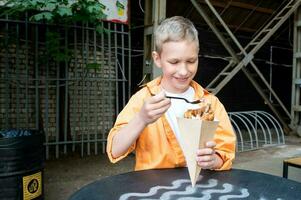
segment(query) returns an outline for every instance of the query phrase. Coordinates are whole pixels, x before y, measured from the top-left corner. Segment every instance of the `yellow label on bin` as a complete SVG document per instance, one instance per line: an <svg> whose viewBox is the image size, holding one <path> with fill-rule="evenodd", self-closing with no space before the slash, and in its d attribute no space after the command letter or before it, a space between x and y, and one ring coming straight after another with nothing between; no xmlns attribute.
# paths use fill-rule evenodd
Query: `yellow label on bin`
<svg viewBox="0 0 301 200"><path fill-rule="evenodd" d="M40 172L34 174L26 176L23 177L23 200L31 200L35 198L40 196L42 193L42 173Z"/></svg>

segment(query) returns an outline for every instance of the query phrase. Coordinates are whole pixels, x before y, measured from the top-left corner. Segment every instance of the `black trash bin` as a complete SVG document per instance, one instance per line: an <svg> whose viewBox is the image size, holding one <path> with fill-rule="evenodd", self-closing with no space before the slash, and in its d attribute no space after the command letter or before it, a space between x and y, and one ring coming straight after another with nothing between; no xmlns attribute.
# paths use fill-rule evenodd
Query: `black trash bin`
<svg viewBox="0 0 301 200"><path fill-rule="evenodd" d="M11 130L0 131L0 199L11 200L22 200L43 199L44 194L43 181L44 157L44 149L43 147L44 135L42 131L32 130Z"/></svg>

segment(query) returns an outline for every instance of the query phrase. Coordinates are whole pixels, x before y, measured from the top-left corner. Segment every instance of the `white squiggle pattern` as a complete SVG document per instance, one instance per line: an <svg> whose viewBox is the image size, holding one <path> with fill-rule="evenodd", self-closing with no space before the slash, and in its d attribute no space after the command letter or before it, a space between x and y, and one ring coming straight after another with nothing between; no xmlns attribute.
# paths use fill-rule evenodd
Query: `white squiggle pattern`
<svg viewBox="0 0 301 200"><path fill-rule="evenodd" d="M268 200L264 197L260 197L260 199L258 200ZM275 200L284 200L282 198L278 198Z"/></svg>
<svg viewBox="0 0 301 200"><path fill-rule="evenodd" d="M184 191L168 191L162 194L160 198L160 200L169 200L176 199L173 197L178 196L185 196L183 197L176 198L179 200L207 200L211 199L212 195L213 194L217 193L218 194L224 194L226 195L220 196L218 200L222 200L235 199L240 198L240 199L248 197L250 195L247 189L244 188L240 190L241 194L235 195L226 194L226 193L229 193L233 191L233 185L226 183L222 185L224 189L207 189L202 191L203 196L201 197L196 197L188 196L196 193L198 188L214 188L218 183L218 181L214 179L209 179L207 184L197 184L194 188L190 185L186 187ZM180 179L172 182L172 186L157 186L153 187L146 193L127 193L120 196L119 200L126 200L131 197L136 197L140 199L141 200L156 200L151 197L151 196L157 194L158 190L163 189L171 190L180 188L183 183L188 183L190 184L190 180L184 179Z"/></svg>
<svg viewBox="0 0 301 200"><path fill-rule="evenodd" d="M196 188L191 188L193 187L189 186L185 188L185 191L171 191L167 192L162 195L161 194L160 200L171 200L172 198L172 196L177 195L191 195L197 191Z"/></svg>
<svg viewBox="0 0 301 200"><path fill-rule="evenodd" d="M218 183L218 181L214 179L209 179L208 182L208 184L199 184L195 185L195 188L208 188L215 187ZM191 187L190 185L189 187Z"/></svg>
<svg viewBox="0 0 301 200"><path fill-rule="evenodd" d="M229 184L225 183L226 184L223 184L224 189L211 189L205 190L201 193L205 196L199 197L186 197L178 198L178 200L207 200L211 199L211 194L218 193L224 193L222 194L230 192L233 190L233 186Z"/></svg>
<svg viewBox="0 0 301 200"><path fill-rule="evenodd" d="M118 200L126 200L130 197L146 197L151 196L156 194L158 190L163 189L175 189L179 188L182 184L183 183L190 183L191 181L187 179L180 179L172 182L172 186L156 186L151 188L148 193L128 193L124 194L118 198L120 199Z"/></svg>
<svg viewBox="0 0 301 200"><path fill-rule="evenodd" d="M247 189L243 188L245 189L241 189L240 191L242 193L239 195L226 195L219 197L219 200L222 200L235 199L245 198L249 196L250 195Z"/></svg>
<svg viewBox="0 0 301 200"><path fill-rule="evenodd" d="M167 200L172 199L171 196L176 195L189 195L195 193L197 190L197 188L211 188L216 186L217 184L217 180L213 179L209 179L208 182L208 184L197 184L194 188L191 186L187 186L185 190L186 191L172 191L166 192L159 198L162 200Z"/></svg>

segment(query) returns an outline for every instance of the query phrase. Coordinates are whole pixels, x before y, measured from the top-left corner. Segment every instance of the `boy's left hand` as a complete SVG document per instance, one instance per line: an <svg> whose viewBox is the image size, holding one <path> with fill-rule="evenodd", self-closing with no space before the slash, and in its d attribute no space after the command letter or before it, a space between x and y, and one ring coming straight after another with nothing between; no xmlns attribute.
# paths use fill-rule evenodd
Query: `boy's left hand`
<svg viewBox="0 0 301 200"><path fill-rule="evenodd" d="M214 148L216 145L217 144L213 141L207 141L205 147L201 149L198 149L197 152L197 157L196 159L199 166L204 169L217 169L221 167L223 163L223 162L219 155L216 154Z"/></svg>

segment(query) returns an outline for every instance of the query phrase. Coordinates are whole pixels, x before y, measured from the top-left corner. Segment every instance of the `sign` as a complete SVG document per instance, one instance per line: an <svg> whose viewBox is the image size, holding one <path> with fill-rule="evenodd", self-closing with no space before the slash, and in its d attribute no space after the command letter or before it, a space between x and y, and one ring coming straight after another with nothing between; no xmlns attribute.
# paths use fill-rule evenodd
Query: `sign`
<svg viewBox="0 0 301 200"><path fill-rule="evenodd" d="M30 200L34 199L39 196L42 195L42 176L41 172L37 172L37 173L31 175L25 176L23 178L23 200Z"/></svg>
<svg viewBox="0 0 301 200"><path fill-rule="evenodd" d="M128 0L99 0L100 3L104 5L103 10L104 14L107 16L105 20L115 22L123 23L127 24L128 22Z"/></svg>

